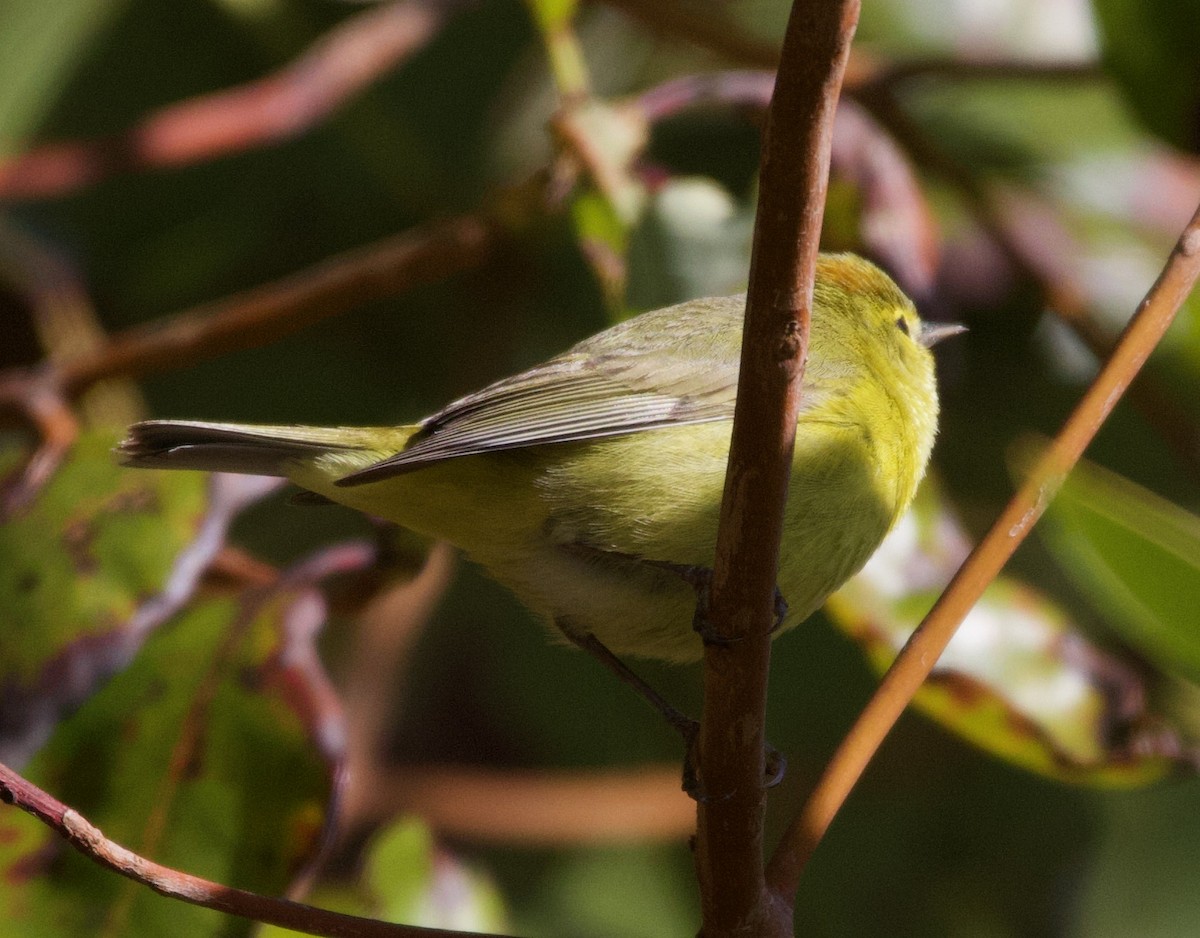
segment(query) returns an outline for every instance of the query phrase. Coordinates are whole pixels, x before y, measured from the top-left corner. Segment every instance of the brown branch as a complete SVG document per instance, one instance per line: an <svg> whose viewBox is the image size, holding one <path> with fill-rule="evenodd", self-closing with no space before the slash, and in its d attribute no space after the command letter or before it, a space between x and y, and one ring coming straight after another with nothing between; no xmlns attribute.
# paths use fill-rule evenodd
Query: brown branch
<svg viewBox="0 0 1200 938"><path fill-rule="evenodd" d="M163 370L172 370L230 350L257 347L329 317L339 315L369 301L389 296L420 285L436 282L452 274L483 263L492 250L499 229L481 217L462 216L408 232L332 258L286 278L119 333L97 351L62 364L57 377L66 395L74 396L94 382L113 375L136 376Z"/></svg>
<svg viewBox="0 0 1200 938"><path fill-rule="evenodd" d="M280 574L278 568L236 546L226 544L221 547L205 570L201 582L202 587L223 590L239 590L247 588L264 588L274 583Z"/></svg>
<svg viewBox="0 0 1200 938"><path fill-rule="evenodd" d="M504 770L469 767L400 766L374 771L364 785L369 800L361 804L360 819L380 821L399 813L414 814L441 834L478 842L530 846L571 846L687 839L695 828L694 803L680 790L678 765L637 769L569 772Z"/></svg>
<svg viewBox="0 0 1200 938"><path fill-rule="evenodd" d="M763 868L764 734L767 676L780 540L808 337L814 275L828 174L834 113L861 4L856 0L793 3L765 134L737 400L712 583L711 626L731 643L706 647L704 708L700 736L700 779L707 798L699 804L696 855L705 938L735 934L792 935L791 909L766 891Z"/></svg>
<svg viewBox="0 0 1200 938"><path fill-rule="evenodd" d="M162 895L229 914L310 934L339 938L488 938L481 934L394 924L335 912L226 886L161 865L136 854L108 838L84 817L4 765L0 763L0 801L21 808L55 831L75 849L99 865L148 887Z"/></svg>
<svg viewBox="0 0 1200 938"><path fill-rule="evenodd" d="M767 870L770 887L786 897L795 895L802 871L833 818L884 738L927 676L964 617L1035 524L1069 472L1098 431L1165 332L1200 275L1200 207L1178 241L1163 270L1122 335L1115 350L1055 439L993 526L968 557L938 601L887 672L879 688L835 754L801 814L791 823Z"/></svg>
<svg viewBox="0 0 1200 938"><path fill-rule="evenodd" d="M325 118L340 105L435 37L449 17L467 4L467 0L406 0L375 7L353 16L323 36L294 61L276 73L244 85L179 102L154 113L129 130L105 139L48 144L0 164L0 199L29 199L62 195L122 172L194 163L297 136Z"/></svg>
<svg viewBox="0 0 1200 938"><path fill-rule="evenodd" d="M707 104L765 109L770 103L775 81L775 71L763 70L735 70L711 72L684 76L663 82L642 92L631 101L646 122L656 123L674 115L685 109Z"/></svg>

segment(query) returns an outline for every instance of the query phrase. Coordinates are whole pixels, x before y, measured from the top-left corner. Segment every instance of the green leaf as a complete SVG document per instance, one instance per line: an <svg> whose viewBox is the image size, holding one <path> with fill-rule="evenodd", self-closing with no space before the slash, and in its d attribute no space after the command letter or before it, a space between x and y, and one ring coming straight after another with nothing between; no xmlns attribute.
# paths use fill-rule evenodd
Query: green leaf
<svg viewBox="0 0 1200 938"><path fill-rule="evenodd" d="M569 26L574 16L578 6L578 0L528 0L528 5L540 30L544 32L551 32Z"/></svg>
<svg viewBox="0 0 1200 938"><path fill-rule="evenodd" d="M1078 784L1126 787L1156 781L1186 762L1185 745L1163 715L1147 708L1144 679L1135 667L1092 643L1051 599L1012 578L999 577L970 612L914 701L915 706L950 730L992 754L1031 771ZM969 544L959 526L927 484L915 504L861 573L830 599L827 609L840 627L862 646L870 661L881 672L886 669L968 553Z"/></svg>
<svg viewBox="0 0 1200 938"><path fill-rule="evenodd" d="M81 63L87 58L92 43L124 10L124 0L54 0L53 15L48 16L43 0L8 0L0 6L0 88L5 89L0 96L0 155L7 155L22 148L27 138L36 131Z"/></svg>
<svg viewBox="0 0 1200 938"><path fill-rule="evenodd" d="M368 849L362 872L355 883L328 881L320 883L305 900L313 905L390 922L437 928L482 932L507 932L507 916L500 896L488 878L471 869L435 843L429 830L417 819L404 819L377 833ZM274 938L297 934L290 930L267 925L259 931L259 938Z"/></svg>
<svg viewBox="0 0 1200 938"><path fill-rule="evenodd" d="M0 525L0 607L5 613L5 627L0 632L0 707L6 718L0 744L7 759L20 763L50 731L58 714L84 701L95 685L128 661L149 630L171 610L161 592L175 570L180 601L203 566L201 555L220 547L220 536L200 545L192 544L205 518L208 498L204 476L192 473L135 473L118 466L110 453L116 437L109 433L87 433L78 441L69 458L25 513ZM0 452L0 474L11 470L24 453L15 447ZM188 544L194 547L184 558L194 566L179 566Z"/></svg>
<svg viewBox="0 0 1200 938"><path fill-rule="evenodd" d="M1081 588L1108 622L1128 643L1163 668L1200 683L1200 545L1200 518L1119 476L1093 464L1083 463L1076 467L1048 509L1041 530L1064 570Z"/></svg>
<svg viewBox="0 0 1200 938"><path fill-rule="evenodd" d="M578 191L571 201L571 215L580 249L601 287L610 311L617 313L623 310L626 279L625 257L628 245L628 230L611 203L596 189L588 187Z"/></svg>
<svg viewBox="0 0 1200 938"><path fill-rule="evenodd" d="M323 759L311 740L319 726L305 716L304 688L323 678L294 664L308 656L310 631L295 624L313 613L314 591L271 594L263 602L241 609L227 600L202 604L150 639L136 660L62 724L26 774L96 824L115 841L158 862L224 883L264 893L281 893L318 849L332 778L329 751ZM13 934L33 934L38 927L60 936L185 934L189 936L247 934L251 925L161 897L86 860L31 818L9 810L0 817L0 915Z"/></svg>
<svg viewBox="0 0 1200 938"><path fill-rule="evenodd" d="M745 289L753 222L753 209L738 204L725 189L709 178L673 178L656 191L638 226L633 231L629 252L628 304L635 309L651 309L702 296L727 295Z"/></svg>

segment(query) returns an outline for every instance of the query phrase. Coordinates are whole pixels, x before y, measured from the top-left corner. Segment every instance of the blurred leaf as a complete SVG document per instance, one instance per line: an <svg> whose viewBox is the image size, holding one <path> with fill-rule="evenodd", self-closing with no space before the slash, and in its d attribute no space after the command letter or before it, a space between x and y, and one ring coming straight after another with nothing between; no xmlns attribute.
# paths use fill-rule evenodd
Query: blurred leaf
<svg viewBox="0 0 1200 938"><path fill-rule="evenodd" d="M267 893L281 893L320 845L333 768L312 743L313 727L296 704L296 677L291 662L308 639L288 622L311 598L311 593L278 593L240 611L232 602L214 601L194 608L168 631L156 632L136 660L59 727L50 743L31 763L27 775L99 825L110 838L161 863L228 884ZM6 811L0 821L0 934L29 935L39 926L56 935L247 934L251 925L161 897L94 864L61 843L58 837L28 816Z"/></svg>
<svg viewBox="0 0 1200 938"><path fill-rule="evenodd" d="M540 29L547 32L563 28L569 25L575 14L578 5L577 0L528 0L528 4Z"/></svg>
<svg viewBox="0 0 1200 938"><path fill-rule="evenodd" d="M187 592L204 566L199 556L220 546L220 534L184 553L194 565L180 564L180 555L201 529L207 505L205 477L192 473L133 473L118 466L110 453L116 437L109 433L87 433L77 443L70 456L26 513L0 526L0 607L5 611L5 627L0 633L0 710L4 715L0 741L5 757L19 763L47 736L60 712L84 701L97 682L124 665L167 610L161 592L176 570L175 589ZM12 470L24 453L14 446L0 453L0 473Z"/></svg>
<svg viewBox="0 0 1200 938"><path fill-rule="evenodd" d="M1001 576L971 610L913 703L947 728L993 754L1032 771L1073 783L1106 786L1135 786L1159 779L1184 763L1181 742L1162 716L1147 709L1143 679L1133 667L1087 640L1051 600L1021 583ZM885 670L968 553L966 537L928 484L914 506L859 575L832 597L827 608L837 624L861 645L877 670Z"/></svg>
<svg viewBox="0 0 1200 938"><path fill-rule="evenodd" d="M404 819L377 833L369 846L361 873L355 883L322 882L305 898L308 903L342 912L375 918L382 921L426 927L481 932L504 932L508 918L501 898L488 878L472 870L435 843L429 830L417 819ZM258 931L258 938L276 938L297 933L290 930L267 925Z"/></svg>
<svg viewBox="0 0 1200 938"><path fill-rule="evenodd" d="M580 249L600 285L610 311L617 315L625 309L626 273L625 259L629 238L627 227L612 204L596 189L590 187L580 190L571 201L571 215Z"/></svg>
<svg viewBox="0 0 1200 938"><path fill-rule="evenodd" d="M680 861L682 852L665 847L632 846L570 851L560 855L541 883L530 923L518 922L520 934L564 934L610 938L684 938L695 934L699 911L688 864Z"/></svg>
<svg viewBox="0 0 1200 938"><path fill-rule="evenodd" d="M633 164L648 142L648 127L639 110L591 100L563 109L553 124L569 162L583 170L586 180L573 195L571 209L581 250L588 260L604 291L610 310L619 313L625 309L626 261L630 230L645 210L646 195L644 183L633 173Z"/></svg>
<svg viewBox="0 0 1200 938"><path fill-rule="evenodd" d="M726 295L745 290L753 222L753 209L738 205L726 190L706 177L673 178L656 190L637 227L633 230L629 251L628 305L634 309L652 309L703 296Z"/></svg>
<svg viewBox="0 0 1200 938"><path fill-rule="evenodd" d="M0 156L18 151L51 109L81 61L86 59L91 43L124 11L124 0L56 0L52 16L46 16L46 5L40 0L5 0L0 8Z"/></svg>
<svg viewBox="0 0 1200 938"><path fill-rule="evenodd" d="M1073 933L1088 938L1125 938L1135 935L1157 938L1193 938L1200 915L1200 891L1195 889L1195 844L1200 841L1200 812L1194 810L1200 790L1200 779L1185 783L1159 786L1134 798L1114 798L1105 803L1101 827L1103 834L1089 858L1090 873L1074 917Z"/></svg>
<svg viewBox="0 0 1200 938"><path fill-rule="evenodd" d="M632 173L634 163L649 141L649 129L641 111L635 108L618 106L594 99L570 108L559 116L556 129L568 142L585 166L595 185L612 205L613 210L624 225L632 225L641 214L645 203L645 188L641 180Z"/></svg>
<svg viewBox="0 0 1200 938"><path fill-rule="evenodd" d="M1147 128L1174 145L1195 152L1200 148L1200 41L1200 5L1188 0L1094 0L1093 5L1103 38L1104 58L1129 102Z"/></svg>
<svg viewBox="0 0 1200 938"><path fill-rule="evenodd" d="M1063 571L1079 585L1106 621L1133 647L1163 668L1200 683L1200 550L1200 518L1120 476L1089 463L1079 463L1050 505L1040 530L1060 560Z"/></svg>

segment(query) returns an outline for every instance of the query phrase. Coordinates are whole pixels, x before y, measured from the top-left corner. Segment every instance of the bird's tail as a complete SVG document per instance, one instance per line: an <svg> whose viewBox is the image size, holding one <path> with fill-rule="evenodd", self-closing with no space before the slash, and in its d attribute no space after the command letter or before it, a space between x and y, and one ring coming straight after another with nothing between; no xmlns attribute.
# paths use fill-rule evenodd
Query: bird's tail
<svg viewBox="0 0 1200 938"><path fill-rule="evenodd" d="M254 425L156 420L134 424L115 451L123 465L144 468L187 469L285 477L295 464L334 454L354 455L366 463L398 451L416 428L355 428Z"/></svg>

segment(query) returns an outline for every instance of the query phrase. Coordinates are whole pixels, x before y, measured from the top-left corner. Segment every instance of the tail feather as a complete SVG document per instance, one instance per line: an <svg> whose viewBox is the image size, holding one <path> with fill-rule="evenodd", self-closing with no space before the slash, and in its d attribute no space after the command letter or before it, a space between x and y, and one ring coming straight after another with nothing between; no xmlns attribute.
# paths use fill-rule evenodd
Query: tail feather
<svg viewBox="0 0 1200 938"><path fill-rule="evenodd" d="M337 428L229 424L192 421L156 421L139 422L129 428L127 438L118 445L116 453L123 465L142 468L190 469L262 475L285 476L290 464L329 453L379 449L381 434L394 435L395 429Z"/></svg>

